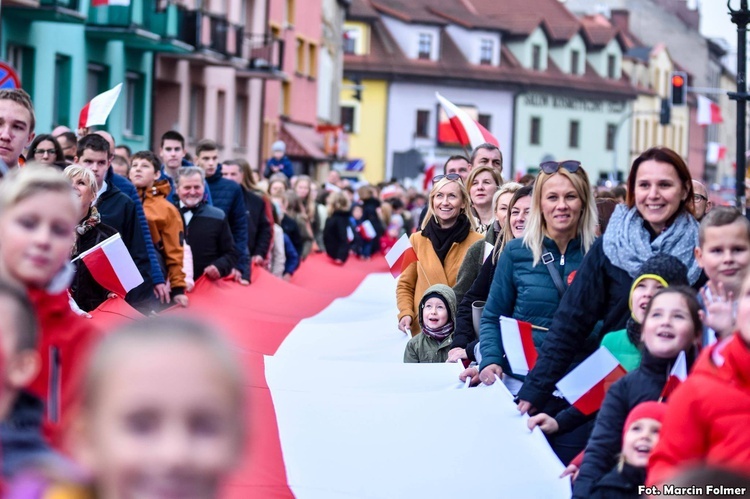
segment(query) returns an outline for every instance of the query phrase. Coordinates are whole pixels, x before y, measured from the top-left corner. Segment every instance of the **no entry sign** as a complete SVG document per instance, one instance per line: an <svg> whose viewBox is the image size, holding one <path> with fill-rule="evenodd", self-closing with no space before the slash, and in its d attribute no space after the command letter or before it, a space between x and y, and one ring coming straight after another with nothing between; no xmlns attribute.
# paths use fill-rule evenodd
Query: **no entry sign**
<svg viewBox="0 0 750 499"><path fill-rule="evenodd" d="M7 89L20 88L20 80L17 74L13 68L8 64L4 62L0 62L0 88Z"/></svg>

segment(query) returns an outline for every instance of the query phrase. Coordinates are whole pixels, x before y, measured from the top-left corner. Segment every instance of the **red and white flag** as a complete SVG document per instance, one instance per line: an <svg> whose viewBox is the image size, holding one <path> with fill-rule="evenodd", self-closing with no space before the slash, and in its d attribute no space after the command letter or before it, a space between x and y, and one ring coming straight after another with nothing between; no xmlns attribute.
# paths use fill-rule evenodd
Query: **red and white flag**
<svg viewBox="0 0 750 499"><path fill-rule="evenodd" d="M96 96L80 110L78 128L86 128L97 125L104 125L121 92L122 87L122 83L118 83L115 87Z"/></svg>
<svg viewBox="0 0 750 499"><path fill-rule="evenodd" d="M520 375L527 375L534 366L537 360L538 355L533 341L531 324L511 318L500 316L500 322L501 336L504 350L513 373Z"/></svg>
<svg viewBox="0 0 750 499"><path fill-rule="evenodd" d="M601 347L558 382L556 386L564 396L566 400L586 415L596 412L600 407L609 388L613 383L626 374L626 370L620 365L618 361L609 351L606 347Z"/></svg>
<svg viewBox="0 0 750 499"><path fill-rule="evenodd" d="M717 142L708 142L706 146L706 162L710 164L715 164L726 157L727 147Z"/></svg>
<svg viewBox="0 0 750 499"><path fill-rule="evenodd" d="M369 220L365 220L357 227L357 231L360 235L365 241L370 241L374 239L377 235L376 231L372 224Z"/></svg>
<svg viewBox="0 0 750 499"><path fill-rule="evenodd" d="M91 3L92 6L130 6L130 0L92 0Z"/></svg>
<svg viewBox="0 0 750 499"><path fill-rule="evenodd" d="M84 263L95 280L103 287L123 298L131 290L144 282L143 278L124 243L119 232L90 249L82 253L79 257Z"/></svg>
<svg viewBox="0 0 750 499"><path fill-rule="evenodd" d="M404 234L394 245L391 249L385 256L387 262L391 273L395 279L412 263L418 260L417 256L410 242L408 234Z"/></svg>
<svg viewBox="0 0 750 499"><path fill-rule="evenodd" d="M668 398L671 393L687 378L688 374L685 351L681 351L677 358L663 389L660 396L660 399Z"/></svg>
<svg viewBox="0 0 750 499"><path fill-rule="evenodd" d="M488 130L475 120L470 117L466 112L456 106L436 92L436 96L448 117L451 124L462 146L470 146L472 149L484 143L489 143L499 147L499 141Z"/></svg>
<svg viewBox="0 0 750 499"><path fill-rule="evenodd" d="M428 191L431 185L432 180L435 175L436 169L436 165L432 162L425 170L425 175L423 181L423 191Z"/></svg>
<svg viewBox="0 0 750 499"><path fill-rule="evenodd" d="M722 123L723 119L721 115L721 110L718 104L706 97L698 94L697 99L698 105L696 119L698 125L708 125Z"/></svg>

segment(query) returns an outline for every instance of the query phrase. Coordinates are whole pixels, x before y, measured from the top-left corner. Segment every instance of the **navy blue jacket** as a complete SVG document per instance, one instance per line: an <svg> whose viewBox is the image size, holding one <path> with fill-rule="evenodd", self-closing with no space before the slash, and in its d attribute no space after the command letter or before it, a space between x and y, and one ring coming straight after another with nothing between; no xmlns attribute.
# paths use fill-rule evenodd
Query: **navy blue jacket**
<svg viewBox="0 0 750 499"><path fill-rule="evenodd" d="M218 165L215 173L206 179L214 206L220 209L226 214L231 230L236 250L239 257L236 265L244 278L249 280L248 226L247 212L241 186L235 182L222 177L222 166Z"/></svg>
<svg viewBox="0 0 750 499"><path fill-rule="evenodd" d="M284 233L285 263L284 270L284 274L292 275L299 267L299 254L295 248L295 247L288 235Z"/></svg>
<svg viewBox="0 0 750 499"><path fill-rule="evenodd" d="M612 470L599 481L594 487L589 499L637 499L642 496L638 491L640 486L645 484L646 476L646 468L637 468L629 464L625 463L621 472L616 468Z"/></svg>
<svg viewBox="0 0 750 499"><path fill-rule="evenodd" d="M266 167L263 176L267 178L274 174L272 167L281 166L280 173L286 174L287 178L291 178L294 174L292 163L286 155L281 158L282 159L277 159L273 157L267 160Z"/></svg>
<svg viewBox="0 0 750 499"><path fill-rule="evenodd" d="M130 181L119 175L115 174L111 165L105 179L109 185L114 185L136 203L136 210L140 226L142 230L150 264L151 279L154 285L159 284L164 284L166 281L160 266L158 257L151 238L151 235L142 205L136 189Z"/></svg>
<svg viewBox="0 0 750 499"><path fill-rule="evenodd" d="M242 188L243 198L245 204L248 221L248 251L250 256L260 256L265 259L270 248L272 231L272 227L266 215L265 208L265 202L261 196Z"/></svg>
<svg viewBox="0 0 750 499"><path fill-rule="evenodd" d="M121 237L143 278L144 282L129 292L126 297L126 301L132 305L148 303L153 297L153 289L154 285L151 279L151 267L146 244L146 240L151 241L150 232L148 237L145 237L139 223L137 212L138 207L142 208L141 204L132 200L113 183L107 182L107 190L100 195L96 205L103 223L113 228L120 233Z"/></svg>
<svg viewBox="0 0 750 499"><path fill-rule="evenodd" d="M236 265L237 259L236 246L232 238L232 234L226 216L223 211L204 202L193 208L193 215L188 225L184 221L184 214L188 209L179 207L179 200L176 205L183 216L183 221L185 228L185 238L191 249L193 259L194 275L195 281L204 273L206 266L215 265L222 277L227 276Z"/></svg>
<svg viewBox="0 0 750 499"><path fill-rule="evenodd" d="M22 390L15 401L10 413L0 425L0 444L2 448L2 475L7 478L29 467L33 468L57 462L66 463L65 459L50 448L42 435L42 425L44 414L44 404L40 399Z"/></svg>
<svg viewBox="0 0 750 499"><path fill-rule="evenodd" d="M608 391L596 418L596 422L586 447L579 474L574 484L573 498L590 498L593 485L600 481L617 463L617 457L620 452L625 421L631 410L642 402L658 400L669 376L675 359L662 359L654 357L644 349L640 366L627 374L612 385ZM695 355L688 354L688 364L691 365Z"/></svg>

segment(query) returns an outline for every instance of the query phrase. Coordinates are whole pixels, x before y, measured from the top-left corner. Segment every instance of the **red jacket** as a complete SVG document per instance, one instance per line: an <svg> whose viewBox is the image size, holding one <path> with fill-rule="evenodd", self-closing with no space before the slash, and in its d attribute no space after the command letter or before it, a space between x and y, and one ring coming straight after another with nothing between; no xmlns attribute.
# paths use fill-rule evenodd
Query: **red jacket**
<svg viewBox="0 0 750 499"><path fill-rule="evenodd" d="M44 435L55 448L60 449L63 443L64 429L78 398L80 378L88 359L88 354L99 334L90 321L77 315L71 310L67 291L54 295L47 294L44 290L29 289L28 293L36 312L40 327L39 348L41 359L41 370L37 377L28 388L35 395L45 402L45 418L43 426Z"/></svg>
<svg viewBox="0 0 750 499"><path fill-rule="evenodd" d="M659 441L649 461L647 485L661 484L669 480L684 467L692 464L711 465L730 468L750 476L750 432L747 427L750 420L750 348L736 333L734 336L703 351L689 377L670 397Z"/></svg>

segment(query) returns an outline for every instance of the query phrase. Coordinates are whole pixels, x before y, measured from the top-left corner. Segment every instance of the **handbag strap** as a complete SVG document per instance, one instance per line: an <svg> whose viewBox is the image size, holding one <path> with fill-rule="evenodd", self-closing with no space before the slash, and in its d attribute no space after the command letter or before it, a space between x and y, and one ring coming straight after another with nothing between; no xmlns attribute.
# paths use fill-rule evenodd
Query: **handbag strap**
<svg viewBox="0 0 750 499"><path fill-rule="evenodd" d="M562 297L567 289L564 283L560 274L557 269L554 265L554 255L550 252L546 252L541 257L543 262L552 278L554 284L558 291L560 297Z"/></svg>

